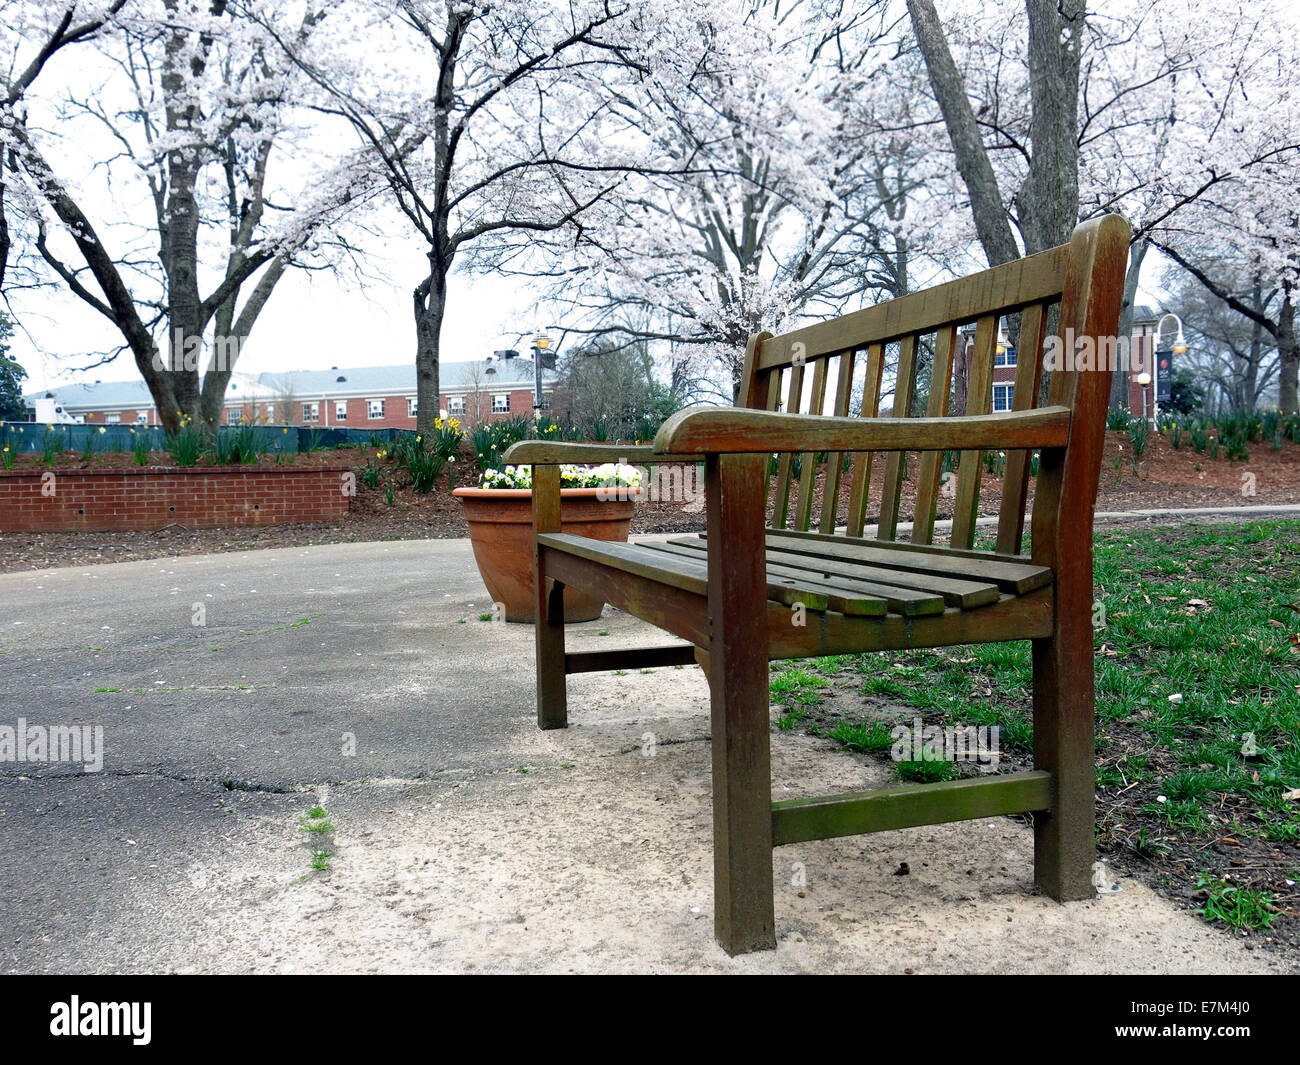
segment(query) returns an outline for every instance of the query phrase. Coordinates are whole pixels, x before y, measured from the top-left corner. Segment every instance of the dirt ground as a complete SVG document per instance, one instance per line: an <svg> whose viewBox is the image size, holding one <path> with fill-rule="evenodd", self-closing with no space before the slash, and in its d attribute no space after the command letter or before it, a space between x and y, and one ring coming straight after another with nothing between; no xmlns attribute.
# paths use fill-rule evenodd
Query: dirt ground
<svg viewBox="0 0 1300 1065"><path fill-rule="evenodd" d="M161 895L157 885L133 887L128 906L150 930L133 964L147 971L246 973L435 972L610 973L614 972L785 973L1283 974L1295 970L1290 959L1214 930L1128 876L1119 892L1064 906L1034 892L1032 871L1033 841L1028 825L999 818L806 843L773 851L778 949L728 958L714 942L707 683L698 668L570 679L571 728L552 732L529 731L517 753L518 770L450 773L431 780L378 780L319 786L297 797L303 807L319 802L337 824L329 871L304 877L309 852L293 816L261 817L256 837L201 856ZM777 733L773 741L773 793L793 798L887 783L886 770L823 739Z"/></svg>

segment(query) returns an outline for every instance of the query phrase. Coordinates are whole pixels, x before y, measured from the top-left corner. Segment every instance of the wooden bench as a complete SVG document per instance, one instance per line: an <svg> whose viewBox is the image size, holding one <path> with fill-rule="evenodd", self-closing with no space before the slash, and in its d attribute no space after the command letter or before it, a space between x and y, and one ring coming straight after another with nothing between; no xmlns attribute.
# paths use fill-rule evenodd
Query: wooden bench
<svg viewBox="0 0 1300 1065"><path fill-rule="evenodd" d="M640 448L527 441L510 448L506 461L533 465L538 623L536 627L537 707L540 728L566 727L566 674L699 661L710 682L717 940L730 954L775 947L772 848L780 844L1028 811L1034 814L1036 884L1057 901L1094 896L1094 755L1092 525L1111 375L1091 358L1117 330L1129 236L1125 221L1114 214L1078 226L1068 245L784 335L759 334L747 344L741 408L690 408L668 419L650 446ZM1010 640L1032 640L1034 771L773 803L770 780L769 660ZM707 534L644 545L604 543L559 533L559 462L704 462ZM690 643L623 651L565 653L562 598L566 586L584 589ZM976 518L986 451L1006 453L995 545L975 550ZM1019 340L1012 412L990 413L993 365L1002 330ZM974 323L963 417L948 410L960 328ZM1045 336L1052 322L1071 363L1050 373L1046 405L1038 405ZM874 451L884 453L879 517L874 537L864 538ZM846 535L836 534L843 456L853 456ZM924 416L911 417L921 354L929 353L930 381ZM1031 454L1039 452L1028 554L1021 553ZM916 499L910 536L899 536L902 485L914 477ZM938 499L954 512L949 545L932 542ZM877 416L886 362L895 367L892 416ZM815 455L826 452L824 504L814 522ZM856 368L866 364L860 417L848 417ZM955 482L940 475L943 451L961 453ZM774 521L766 525L776 455Z"/></svg>

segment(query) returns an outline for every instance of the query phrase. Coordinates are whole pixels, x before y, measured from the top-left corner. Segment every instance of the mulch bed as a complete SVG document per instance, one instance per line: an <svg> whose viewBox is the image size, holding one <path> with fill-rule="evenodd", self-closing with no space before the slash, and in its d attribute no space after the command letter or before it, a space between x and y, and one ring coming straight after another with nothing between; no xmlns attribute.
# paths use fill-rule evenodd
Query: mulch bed
<svg viewBox="0 0 1300 1065"><path fill-rule="evenodd" d="M387 505L384 489L359 484L348 515L343 522L192 530L174 526L155 532L83 532L0 535L0 572L175 556L187 554L346 542L463 537L468 534L459 504L444 487L425 495L395 486L393 506ZM1278 452L1263 444L1252 445L1250 460L1233 462L1195 453L1187 446L1175 451L1164 437L1153 435L1136 474L1133 469L1128 433L1109 432L1103 461L1097 510L1112 511L1160 508L1226 507L1266 504L1300 504L1300 446L1286 441ZM632 534L702 531L703 514L674 501L646 501L639 505L632 526ZM374 460L375 450L322 450L293 456L294 465L362 464ZM76 453L65 453L55 459L54 469L109 468L135 465L131 453L105 452L84 463ZM998 513L1002 481L986 472L981 485L980 514ZM875 457L867 520L872 524L878 514L884 458ZM904 481L899 520L909 521L915 498L915 479ZM838 522L847 519L850 485L845 474L839 493ZM821 511L825 471L814 480L814 522ZM1242 496L1242 473L1254 474L1255 496ZM939 519L952 517L949 501L941 497L936 511ZM18 464L43 466L40 455L22 455ZM169 457L156 452L150 465L174 465ZM276 467L276 458L265 454L257 466ZM471 483L470 472L461 466L457 483ZM913 479L917 457L909 455Z"/></svg>

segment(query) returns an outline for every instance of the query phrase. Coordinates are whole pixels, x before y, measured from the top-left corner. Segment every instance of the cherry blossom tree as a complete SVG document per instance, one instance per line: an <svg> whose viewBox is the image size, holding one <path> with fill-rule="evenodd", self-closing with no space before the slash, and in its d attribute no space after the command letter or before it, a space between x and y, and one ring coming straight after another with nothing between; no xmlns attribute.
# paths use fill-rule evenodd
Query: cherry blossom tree
<svg viewBox="0 0 1300 1065"><path fill-rule="evenodd" d="M692 172L631 181L588 222L588 241L574 252L568 274L551 294L578 316L574 331L630 344L650 340L668 347L668 368L675 382L689 378L705 395L731 402L739 385L745 341L756 331L780 328L800 317L837 313L855 301L885 298L908 291L914 262L936 246L938 211L926 214L932 184L944 180L931 116L915 114L922 68L900 45L897 19L887 3L780 3L751 0L734 6L738 16L713 54L713 65L686 95L654 98L641 119L675 157L697 159Z"/></svg>
<svg viewBox="0 0 1300 1065"><path fill-rule="evenodd" d="M1239 295L1255 316L1273 300L1258 301L1258 292L1278 292L1278 316L1270 320L1271 331L1285 335L1287 272L1284 262L1265 267L1268 251L1259 247L1255 267L1244 262L1240 253L1261 234L1247 235L1242 226L1267 200L1286 199L1294 186L1300 131L1291 102L1300 87L1295 41L1299 26L1291 7L1268 0L1241 10L1202 0L1181 0L1149 7L1138 5L1117 13L1104 25L1107 46L1093 51L1081 108L1081 214L1120 209L1134 227L1121 331L1126 333L1140 273L1149 249L1156 248L1209 277L1218 277L1216 298ZM1118 375L1111 405L1123 403L1125 380ZM1286 243L1286 233L1274 232L1273 244ZM1288 208L1278 203L1281 218L1288 218Z"/></svg>
<svg viewBox="0 0 1300 1065"><path fill-rule="evenodd" d="M328 5L311 3L290 12L273 3L232 3L227 0L133 0L122 3L13 4L11 54L32 56L6 84L0 123L6 166L5 196L41 269L112 324L122 341L106 358L129 351L169 432L189 420L211 429L219 419L226 388L242 346L280 278L290 266L322 266L326 232L346 210L365 200L374 184L363 153L330 158L307 143L306 114L296 103L298 74L268 30L303 43L313 34ZM292 167L284 165L288 147L294 147Z"/></svg>
<svg viewBox="0 0 1300 1065"><path fill-rule="evenodd" d="M426 430L439 413L441 337L451 270L500 271L517 266L557 261L562 250L582 241L588 215L632 174L689 165L689 160L667 158L637 124L637 111L650 92L670 94L689 84L712 45L710 6L701 0L576 0L563 6L539 0L374 0L357 8L366 32L357 45L341 37L317 39L304 48L284 40L284 47L319 89L319 110L345 118L380 164L385 184L406 224L427 249L412 300L419 423ZM388 63L376 65L373 41L384 40Z"/></svg>
<svg viewBox="0 0 1300 1065"><path fill-rule="evenodd" d="M1225 241L1224 215L1251 216L1239 197L1262 195L1261 183L1285 198L1288 184L1269 177L1289 168L1300 142L1294 123L1296 18L1287 5L1270 0L1242 9L1206 0L1175 0L1157 5L1121 0L1091 10L1082 2L1057 4L1048 0L1002 0L941 19L931 0L908 0L908 6L988 260L994 263L1065 240L1078 217L1119 209L1135 227L1120 331L1126 333L1147 249L1156 247L1189 264L1180 243L1209 252L1208 279L1218 258L1232 276L1243 276L1232 255L1245 236ZM1285 220L1256 254L1285 274ZM1279 302L1281 317L1265 326L1286 341L1288 301ZM1125 378L1117 374L1113 404L1123 400Z"/></svg>
<svg viewBox="0 0 1300 1065"><path fill-rule="evenodd" d="M1206 407L1217 412L1256 408L1277 392L1279 363L1277 345L1262 325L1230 307L1183 268L1171 262L1162 273L1162 284L1185 325L1189 351L1179 358L1178 369L1189 371L1197 381L1207 386ZM1229 277L1220 272L1220 280L1249 307L1263 316L1275 315L1283 295L1278 287L1266 288L1261 279L1244 276Z"/></svg>

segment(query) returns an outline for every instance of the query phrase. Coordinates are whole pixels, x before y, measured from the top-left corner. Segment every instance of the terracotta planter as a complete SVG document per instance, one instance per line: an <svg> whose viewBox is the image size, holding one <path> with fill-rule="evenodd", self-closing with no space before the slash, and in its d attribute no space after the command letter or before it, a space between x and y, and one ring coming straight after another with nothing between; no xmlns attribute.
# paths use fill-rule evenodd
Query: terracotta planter
<svg viewBox="0 0 1300 1065"><path fill-rule="evenodd" d="M486 489L459 488L452 493L462 502L477 566L493 602L504 603L507 622L535 622L535 598L532 565L532 493L530 489ZM636 499L600 500L597 488L570 488L561 490L561 531L604 541L626 542ZM565 623L588 621L600 617L605 602L567 587L565 593Z"/></svg>

